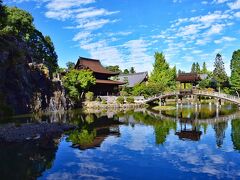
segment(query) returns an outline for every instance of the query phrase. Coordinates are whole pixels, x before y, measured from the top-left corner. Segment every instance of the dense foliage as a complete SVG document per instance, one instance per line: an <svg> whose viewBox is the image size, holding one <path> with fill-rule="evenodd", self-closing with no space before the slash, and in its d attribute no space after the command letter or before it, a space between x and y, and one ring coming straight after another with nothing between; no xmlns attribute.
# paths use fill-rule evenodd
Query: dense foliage
<svg viewBox="0 0 240 180"><path fill-rule="evenodd" d="M176 68L170 68L169 64L167 63L163 54L164 53L160 53L156 52L155 55L155 62L153 66L153 70L149 79L149 82L157 85L159 89L165 90L166 88L174 89L176 85Z"/></svg>
<svg viewBox="0 0 240 180"><path fill-rule="evenodd" d="M117 65L113 66L106 66L106 70L107 68L108 70L113 72L117 72L121 73L122 72L119 66Z"/></svg>
<svg viewBox="0 0 240 180"><path fill-rule="evenodd" d="M221 54L218 53L216 56L214 64L213 77L217 83L217 87L223 87L227 86L228 81L228 77L226 72L225 69L223 60Z"/></svg>
<svg viewBox="0 0 240 180"><path fill-rule="evenodd" d="M231 71L231 75L230 80L233 91L237 91L239 95L240 91L240 50L236 50L238 51L234 51L232 56L231 63L231 67L230 65Z"/></svg>
<svg viewBox="0 0 240 180"><path fill-rule="evenodd" d="M0 1L0 34L0 38L5 39L7 39L7 37L14 37L20 41L25 41L28 46L30 50L29 52L31 55L31 59L30 59L32 62L41 63L45 64L49 69L51 73L56 71L58 67L57 61L58 57L55 51L55 48L50 37L48 36L44 36L41 32L36 29L33 23L34 20L30 13L27 12L16 7L10 7L4 6L2 5L2 1Z"/></svg>
<svg viewBox="0 0 240 180"><path fill-rule="evenodd" d="M73 100L77 101L81 99L85 91L89 90L90 86L94 85L96 82L96 80L92 74L92 71L86 70L81 70L81 71L73 69L74 70L69 71L63 79L63 83L69 95Z"/></svg>

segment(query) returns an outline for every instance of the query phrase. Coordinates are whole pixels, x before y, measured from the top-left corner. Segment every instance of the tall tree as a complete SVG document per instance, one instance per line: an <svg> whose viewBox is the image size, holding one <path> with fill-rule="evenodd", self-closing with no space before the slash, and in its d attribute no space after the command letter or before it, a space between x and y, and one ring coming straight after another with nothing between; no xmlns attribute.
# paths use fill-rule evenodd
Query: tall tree
<svg viewBox="0 0 240 180"><path fill-rule="evenodd" d="M123 73L125 74L129 74L129 70L128 69L124 69Z"/></svg>
<svg viewBox="0 0 240 180"><path fill-rule="evenodd" d="M164 56L163 53L156 52L155 55L155 62L153 65L153 70L149 79L149 81L156 84L164 89L169 88L175 88L176 82L176 78L175 80L176 74L176 70L174 67L173 69L169 67L169 65L166 61Z"/></svg>
<svg viewBox="0 0 240 180"><path fill-rule="evenodd" d="M207 67L205 62L203 62L201 73L206 74L208 73Z"/></svg>
<svg viewBox="0 0 240 180"><path fill-rule="evenodd" d="M131 67L130 70L131 75L132 74L136 73L135 69L133 68L135 67Z"/></svg>
<svg viewBox="0 0 240 180"><path fill-rule="evenodd" d="M69 70L74 69L75 65L75 63L70 61L66 63L66 65L68 69Z"/></svg>
<svg viewBox="0 0 240 180"><path fill-rule="evenodd" d="M240 91L240 49L238 50L233 52L232 58L231 61L231 67L230 65L231 71L231 75L230 79L231 85L233 90L238 92L239 95Z"/></svg>
<svg viewBox="0 0 240 180"><path fill-rule="evenodd" d="M192 65L191 70L191 72L196 72L196 66L195 61Z"/></svg>
<svg viewBox="0 0 240 180"><path fill-rule="evenodd" d="M217 83L217 87L225 87L227 85L228 81L228 77L226 73L223 60L221 54L218 53L216 56L214 64L213 77L216 81Z"/></svg>
<svg viewBox="0 0 240 180"><path fill-rule="evenodd" d="M196 66L196 73L200 73L201 71L199 63L197 61Z"/></svg>

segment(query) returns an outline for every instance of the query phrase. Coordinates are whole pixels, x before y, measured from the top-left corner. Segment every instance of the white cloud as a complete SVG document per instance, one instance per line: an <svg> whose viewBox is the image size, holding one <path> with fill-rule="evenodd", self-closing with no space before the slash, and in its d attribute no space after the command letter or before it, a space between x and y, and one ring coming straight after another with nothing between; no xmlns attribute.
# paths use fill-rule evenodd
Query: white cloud
<svg viewBox="0 0 240 180"><path fill-rule="evenodd" d="M236 40L236 38L232 37L225 36L221 38L221 39L213 41L215 42L213 43L220 44L224 42L231 42Z"/></svg>
<svg viewBox="0 0 240 180"><path fill-rule="evenodd" d="M220 4L230 1L228 0L214 0L213 3Z"/></svg>
<svg viewBox="0 0 240 180"><path fill-rule="evenodd" d="M240 9L240 0L236 0L235 2L229 3L228 2L228 6L231 8L229 9L235 10L236 9Z"/></svg>
<svg viewBox="0 0 240 180"><path fill-rule="evenodd" d="M240 18L240 12L236 12L234 15L235 17Z"/></svg>

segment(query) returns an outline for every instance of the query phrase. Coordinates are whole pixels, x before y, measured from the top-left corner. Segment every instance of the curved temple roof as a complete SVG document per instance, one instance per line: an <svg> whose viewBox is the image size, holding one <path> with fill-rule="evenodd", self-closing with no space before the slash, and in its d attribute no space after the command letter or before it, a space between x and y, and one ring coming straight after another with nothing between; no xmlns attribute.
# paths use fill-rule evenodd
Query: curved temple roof
<svg viewBox="0 0 240 180"><path fill-rule="evenodd" d="M196 73L181 73L177 76L176 80L183 83L191 83L196 82L201 80L200 76Z"/></svg>
<svg viewBox="0 0 240 180"><path fill-rule="evenodd" d="M80 57L79 58L75 66L75 69L82 69L86 68L91 70L96 73L99 73L112 75L115 76L113 75L117 75L120 73L114 72L112 72L108 70L104 67L102 65L100 61L98 60L88 58Z"/></svg>

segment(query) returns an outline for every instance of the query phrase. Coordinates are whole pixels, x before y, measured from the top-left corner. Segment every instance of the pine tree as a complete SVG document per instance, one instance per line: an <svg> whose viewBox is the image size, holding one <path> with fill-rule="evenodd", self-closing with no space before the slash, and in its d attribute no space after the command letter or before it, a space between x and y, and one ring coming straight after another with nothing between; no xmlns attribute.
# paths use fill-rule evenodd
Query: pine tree
<svg viewBox="0 0 240 180"><path fill-rule="evenodd" d="M135 67L131 67L130 70L131 75L132 74L136 73L135 69L133 68Z"/></svg>
<svg viewBox="0 0 240 180"><path fill-rule="evenodd" d="M155 55L155 62L153 66L153 70L149 79L150 82L156 84L163 89L168 88L175 87L176 83L176 68L170 68L168 63L167 63L163 54L164 53L160 53L156 52Z"/></svg>
<svg viewBox="0 0 240 180"><path fill-rule="evenodd" d="M225 87L228 82L228 77L225 70L224 63L222 59L221 53L220 55L219 52L216 56L214 64L213 77L216 81L217 83L217 87Z"/></svg>
<svg viewBox="0 0 240 180"><path fill-rule="evenodd" d="M196 66L195 61L192 65L191 70L191 72L196 72Z"/></svg>
<svg viewBox="0 0 240 180"><path fill-rule="evenodd" d="M201 71L199 63L197 61L196 65L195 69L196 67L196 71L194 72L198 73L202 72Z"/></svg>
<svg viewBox="0 0 240 180"><path fill-rule="evenodd" d="M208 73L207 67L205 62L203 62L201 73L206 74Z"/></svg>
<svg viewBox="0 0 240 180"><path fill-rule="evenodd" d="M233 52L232 58L231 61L231 67L230 65L231 71L231 75L230 80L232 87L233 90L238 92L239 94L240 92L240 49L238 50Z"/></svg>

